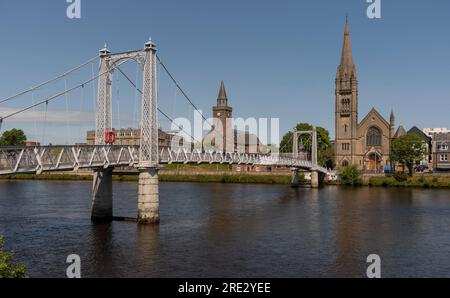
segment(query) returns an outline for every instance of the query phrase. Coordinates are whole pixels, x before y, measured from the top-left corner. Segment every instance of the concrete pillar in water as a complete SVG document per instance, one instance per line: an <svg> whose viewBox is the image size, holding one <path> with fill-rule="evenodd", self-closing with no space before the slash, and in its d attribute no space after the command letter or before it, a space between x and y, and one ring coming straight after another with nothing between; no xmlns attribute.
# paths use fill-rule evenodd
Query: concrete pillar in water
<svg viewBox="0 0 450 298"><path fill-rule="evenodd" d="M314 188L318 188L319 186L319 174L317 170L313 170L311 173L311 187Z"/></svg>
<svg viewBox="0 0 450 298"><path fill-rule="evenodd" d="M94 176L92 194L93 199L92 204L91 219L94 221L111 221L113 218L113 203L112 180L112 169L95 169L94 172Z"/></svg>
<svg viewBox="0 0 450 298"><path fill-rule="evenodd" d="M143 224L155 224L159 223L160 219L159 210L159 179L158 175L159 169L157 168L151 168L147 169L141 169L139 176L138 208L138 223Z"/></svg>
<svg viewBox="0 0 450 298"><path fill-rule="evenodd" d="M293 188L298 188L300 186L299 177L299 170L296 168L292 168L291 171L291 184Z"/></svg>

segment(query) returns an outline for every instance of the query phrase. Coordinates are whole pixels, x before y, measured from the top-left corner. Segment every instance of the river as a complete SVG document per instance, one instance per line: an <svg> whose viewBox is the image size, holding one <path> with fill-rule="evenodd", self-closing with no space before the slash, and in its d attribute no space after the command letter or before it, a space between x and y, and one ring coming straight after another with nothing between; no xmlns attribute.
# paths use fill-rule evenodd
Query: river
<svg viewBox="0 0 450 298"><path fill-rule="evenodd" d="M141 226L128 222L115 222L108 224L94 224L90 222L91 182L0 181L0 234L5 237L7 249L15 250L17 262L25 264L31 277L65 277L67 255L78 254L81 258L82 277L347 277L365 277L367 255L378 254L381 258L382 277L450 277L450 190L379 188L354 188L326 187L320 190L294 189L283 185L162 183L160 192L161 224L157 226ZM114 212L116 216L136 216L137 183L114 182Z"/></svg>

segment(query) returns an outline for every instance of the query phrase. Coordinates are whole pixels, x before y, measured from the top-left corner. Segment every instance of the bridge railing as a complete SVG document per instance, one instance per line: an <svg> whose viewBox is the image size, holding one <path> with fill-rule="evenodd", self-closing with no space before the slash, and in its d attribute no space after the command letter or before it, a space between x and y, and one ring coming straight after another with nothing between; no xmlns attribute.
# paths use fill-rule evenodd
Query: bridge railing
<svg viewBox="0 0 450 298"><path fill-rule="evenodd" d="M37 173L57 171L68 171L82 169L87 169L115 167L137 167L139 163L139 146L119 145L102 145L98 146L92 145L75 145L71 146L50 146L28 147L0 147L0 175L6 175L20 173ZM328 171L321 167L317 167L309 161L295 158L290 154L261 154L239 153L224 153L216 151L207 151L195 150L191 152L187 150L180 149L174 150L168 147L161 147L159 150L159 164L166 164L180 163L189 164L202 164L206 163L215 164L252 164L272 166L294 167L298 167L306 169L315 169L325 173Z"/></svg>
<svg viewBox="0 0 450 298"><path fill-rule="evenodd" d="M138 146L43 146L41 147L0 147L0 174L27 173L34 172L38 173L55 171L76 170L83 168L90 168L116 166L123 166L127 165L132 166L138 161Z"/></svg>

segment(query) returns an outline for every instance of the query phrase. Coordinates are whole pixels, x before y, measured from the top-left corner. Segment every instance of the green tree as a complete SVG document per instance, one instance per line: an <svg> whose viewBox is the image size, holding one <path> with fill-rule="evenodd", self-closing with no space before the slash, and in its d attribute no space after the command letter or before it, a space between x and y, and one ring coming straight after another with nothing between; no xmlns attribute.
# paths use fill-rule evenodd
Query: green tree
<svg viewBox="0 0 450 298"><path fill-rule="evenodd" d="M318 161L319 165L330 168L332 168L334 164L333 161L333 156L334 154L328 131L321 127L317 127L318 156ZM280 153L293 153L293 132L289 132L284 135L280 144ZM301 142L304 146L310 157L311 155L312 139L310 134L306 134L299 137L299 143ZM300 123L294 128L298 131L311 131L314 127L308 123Z"/></svg>
<svg viewBox="0 0 450 298"><path fill-rule="evenodd" d="M0 139L0 146L11 146L9 147L16 146L25 146L27 138L23 130L19 129L13 129L9 131L5 131L2 135Z"/></svg>
<svg viewBox="0 0 450 298"><path fill-rule="evenodd" d="M416 163L421 161L427 153L427 150L424 141L416 134L408 134L398 138L393 141L392 145L392 149L391 160L395 163L400 163L407 167L409 171L409 175L412 176L413 174L413 168Z"/></svg>
<svg viewBox="0 0 450 298"><path fill-rule="evenodd" d="M358 186L363 184L363 182L361 178L361 175L358 170L356 165L350 165L352 166L339 168L338 172L339 174L339 180L342 185L354 186Z"/></svg>
<svg viewBox="0 0 450 298"><path fill-rule="evenodd" d="M4 240L1 236L0 239L0 278L27 278L26 270L24 266L15 264L13 261L14 254L11 252L4 252Z"/></svg>

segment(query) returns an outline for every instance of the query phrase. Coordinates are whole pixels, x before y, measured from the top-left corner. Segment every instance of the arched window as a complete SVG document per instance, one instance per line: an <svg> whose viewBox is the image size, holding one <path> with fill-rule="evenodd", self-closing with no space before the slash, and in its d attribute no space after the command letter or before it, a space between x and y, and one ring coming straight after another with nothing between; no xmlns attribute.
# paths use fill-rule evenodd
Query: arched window
<svg viewBox="0 0 450 298"><path fill-rule="evenodd" d="M349 162L347 160L343 160L345 161L342 161L342 167L344 167L345 168L349 166Z"/></svg>
<svg viewBox="0 0 450 298"><path fill-rule="evenodd" d="M370 127L367 133L367 146L381 146L382 140L382 135L381 130L375 127Z"/></svg>

